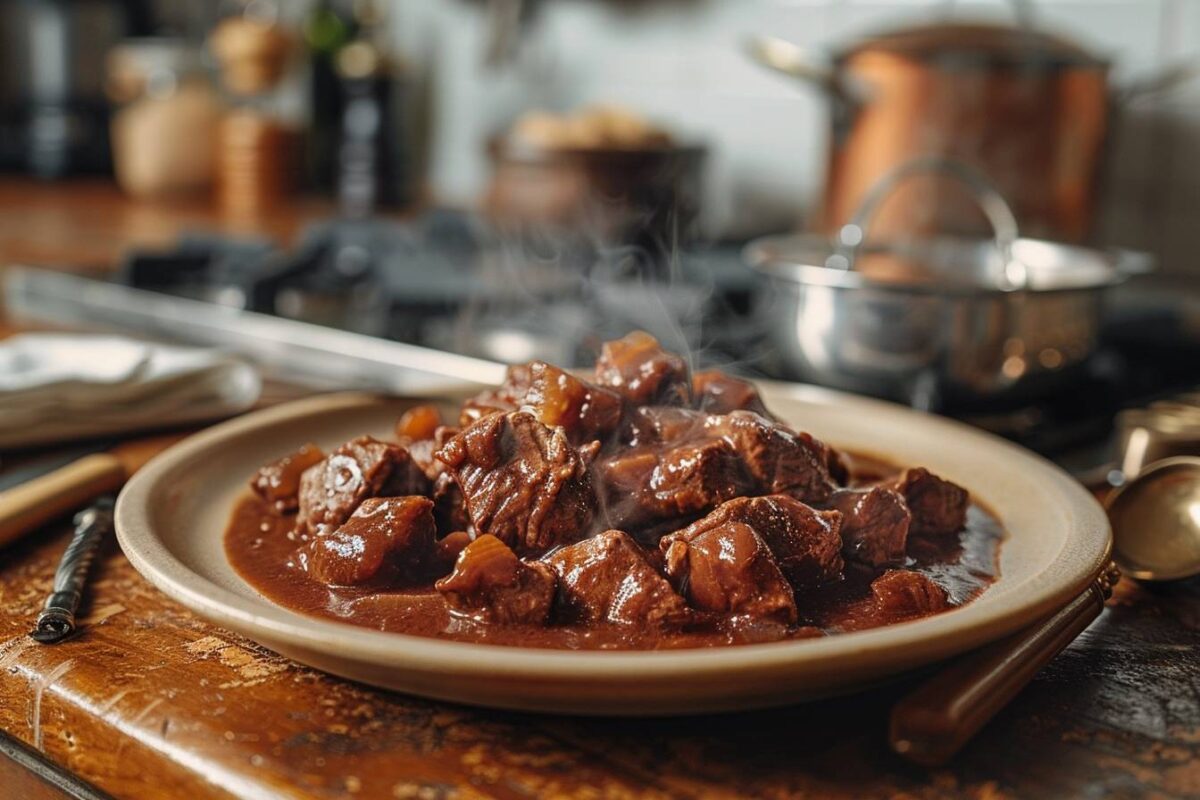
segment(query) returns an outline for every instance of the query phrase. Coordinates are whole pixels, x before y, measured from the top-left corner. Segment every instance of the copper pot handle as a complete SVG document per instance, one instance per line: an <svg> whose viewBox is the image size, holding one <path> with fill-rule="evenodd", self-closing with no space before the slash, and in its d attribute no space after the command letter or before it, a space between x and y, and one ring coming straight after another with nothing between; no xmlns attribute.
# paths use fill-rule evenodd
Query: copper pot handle
<svg viewBox="0 0 1200 800"><path fill-rule="evenodd" d="M941 156L922 156L904 163L883 176L870 188L852 218L838 232L835 244L836 254L842 257L834 265L853 270L858 255L864 243L869 226L882 204L903 182L914 176L928 174L944 174L957 180L968 189L993 228L993 239L1000 257L999 284L1001 288L1012 290L1023 288L1027 284L1028 275L1024 265L1012 257L1012 246L1019 236L1018 222L1010 206L984 173L964 162Z"/></svg>

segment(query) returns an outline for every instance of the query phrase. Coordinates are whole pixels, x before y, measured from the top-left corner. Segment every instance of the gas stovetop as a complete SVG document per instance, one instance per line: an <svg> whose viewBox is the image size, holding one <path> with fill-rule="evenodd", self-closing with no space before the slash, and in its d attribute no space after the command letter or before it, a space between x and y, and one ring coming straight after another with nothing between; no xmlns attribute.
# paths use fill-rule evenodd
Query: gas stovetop
<svg viewBox="0 0 1200 800"><path fill-rule="evenodd" d="M326 376L328 383L407 391L455 376L491 383L498 374L496 364L542 359L566 365L591 364L600 343L637 327L650 331L672 349L690 353L696 367L716 366L753 377L786 378L772 371L768 347L750 307L755 282L736 242L693 250L664 260L632 248L607 248L585 240L511 240L498 236L475 216L437 210L405 223L378 220L325 222L306 231L295 248L283 251L266 241L191 234L166 251L129 253L116 285L80 287L33 275L16 305L57 304L59 316L90 318L159 334L240 348L286 372ZM1054 458L1103 446L1118 410L1200 384L1200 342L1173 311L1152 307L1110 315L1099 352L1076 382L1058 394L1020 402L996 401L934 409L1015 440ZM364 376L363 364L374 363L393 378L385 385ZM129 286L137 296L119 294Z"/></svg>
<svg viewBox="0 0 1200 800"><path fill-rule="evenodd" d="M475 216L440 210L403 224L376 220L327 222L306 231L293 251L280 251L266 242L197 235L186 237L169 251L133 252L127 258L120 278L125 285L509 363L537 358L572 365L591 362L598 342L638 326L680 349L726 360L730 343L740 344L753 280L735 244L691 252L668 263L635 248L606 248L584 240L500 238Z"/></svg>

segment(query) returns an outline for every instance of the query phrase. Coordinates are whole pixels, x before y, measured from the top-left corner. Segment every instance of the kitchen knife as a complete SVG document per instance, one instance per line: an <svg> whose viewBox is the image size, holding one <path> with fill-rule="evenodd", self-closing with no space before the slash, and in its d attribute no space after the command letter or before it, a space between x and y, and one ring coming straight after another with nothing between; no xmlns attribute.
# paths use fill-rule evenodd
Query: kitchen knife
<svg viewBox="0 0 1200 800"><path fill-rule="evenodd" d="M99 495L117 491L128 477L126 467L120 458L109 452L92 452L81 457L81 450L68 454L44 459L16 470L10 475L4 475L6 488L0 492L0 547L44 524L74 511Z"/></svg>
<svg viewBox="0 0 1200 800"><path fill-rule="evenodd" d="M31 460L19 462L16 466L9 468L6 459L0 459L0 493L16 487L66 466L87 455L108 450L113 446L114 442L106 439L94 441L65 449L57 447L51 452Z"/></svg>
<svg viewBox="0 0 1200 800"><path fill-rule="evenodd" d="M114 446L111 442L95 443L64 453L59 453L17 468L11 474L22 478L20 483L6 475L7 490L0 491L0 547L50 521L77 511L99 496L117 492L131 475L157 453L185 437L190 431L176 431L168 433L121 442Z"/></svg>

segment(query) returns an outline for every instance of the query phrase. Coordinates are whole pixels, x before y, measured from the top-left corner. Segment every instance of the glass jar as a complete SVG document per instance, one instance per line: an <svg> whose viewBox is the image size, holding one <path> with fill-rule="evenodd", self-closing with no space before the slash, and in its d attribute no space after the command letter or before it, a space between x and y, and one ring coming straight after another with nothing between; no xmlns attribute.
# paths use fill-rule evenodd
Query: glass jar
<svg viewBox="0 0 1200 800"><path fill-rule="evenodd" d="M201 49L180 40L163 38L129 39L111 50L107 64L107 94L117 108L112 120L113 161L117 182L125 192L140 198L201 192L211 185L213 174L213 137L221 112L221 101L204 68Z"/></svg>

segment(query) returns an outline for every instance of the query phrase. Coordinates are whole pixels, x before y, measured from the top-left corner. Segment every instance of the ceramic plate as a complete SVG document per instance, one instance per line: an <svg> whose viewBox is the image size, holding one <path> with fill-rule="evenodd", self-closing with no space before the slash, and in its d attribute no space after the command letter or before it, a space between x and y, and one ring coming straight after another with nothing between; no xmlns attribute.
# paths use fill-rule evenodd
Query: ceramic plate
<svg viewBox="0 0 1200 800"><path fill-rule="evenodd" d="M997 639L1041 618L1082 590L1106 560L1111 536L1104 512L1084 489L1054 465L1018 447L964 425L883 403L805 386L764 385L767 406L791 424L843 448L881 455L901 464L920 464L961 484L997 513L1009 533L1001 552L1001 578L972 604L937 616L868 631L759 645L657 652L573 652L488 646L387 633L297 614L266 600L232 570L223 553L222 537L228 514L256 467L311 440L326 448L363 433L388 437L399 412L419 401L346 394L318 397L253 413L204 431L162 453L136 474L121 494L115 513L120 544L135 567L158 588L202 617L308 665L358 681L423 696L477 705L538 711L611 715L691 713L781 705L863 687Z"/></svg>

